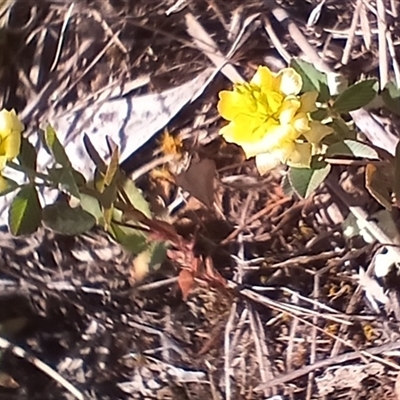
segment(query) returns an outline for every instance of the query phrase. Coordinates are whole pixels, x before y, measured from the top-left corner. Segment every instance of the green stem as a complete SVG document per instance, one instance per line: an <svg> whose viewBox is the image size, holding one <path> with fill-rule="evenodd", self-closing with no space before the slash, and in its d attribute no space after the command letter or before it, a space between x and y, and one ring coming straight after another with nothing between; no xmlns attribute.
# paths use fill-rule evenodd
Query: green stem
<svg viewBox="0 0 400 400"><path fill-rule="evenodd" d="M14 169L27 175L29 180L32 181L36 178L42 179L44 181L51 181L50 177L47 175L36 171L30 168L24 167L12 161L7 161L7 166Z"/></svg>

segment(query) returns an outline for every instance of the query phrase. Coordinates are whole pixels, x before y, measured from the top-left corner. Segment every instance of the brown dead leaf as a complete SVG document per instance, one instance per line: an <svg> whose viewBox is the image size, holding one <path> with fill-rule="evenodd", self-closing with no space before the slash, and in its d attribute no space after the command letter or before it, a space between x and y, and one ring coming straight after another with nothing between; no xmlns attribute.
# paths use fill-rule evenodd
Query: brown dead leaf
<svg viewBox="0 0 400 400"><path fill-rule="evenodd" d="M192 289L195 283L193 275L190 271L184 269L180 271L178 279L178 283L182 293L183 301L187 301L188 296Z"/></svg>
<svg viewBox="0 0 400 400"><path fill-rule="evenodd" d="M176 184L181 187L203 203L205 205L210 208L213 206L214 198L214 179L216 168L215 162L210 159L204 159L197 162L193 162L187 170L176 176Z"/></svg>
<svg viewBox="0 0 400 400"><path fill-rule="evenodd" d="M0 371L0 386L4 388L11 389L15 389L19 387L19 385L9 374Z"/></svg>
<svg viewBox="0 0 400 400"><path fill-rule="evenodd" d="M400 371L397 376L394 389L397 400L400 400Z"/></svg>
<svg viewBox="0 0 400 400"><path fill-rule="evenodd" d="M393 169L389 163L387 166L377 166L371 163L366 165L365 176L365 184L367 189L374 198L383 206L388 210L391 210L392 206L392 202L391 201L392 197L394 177L393 174Z"/></svg>
<svg viewBox="0 0 400 400"><path fill-rule="evenodd" d="M223 286L224 287L226 287L226 281L223 277L214 267L212 259L208 256L205 260L204 265L205 263L206 276L208 280L215 284L219 284Z"/></svg>

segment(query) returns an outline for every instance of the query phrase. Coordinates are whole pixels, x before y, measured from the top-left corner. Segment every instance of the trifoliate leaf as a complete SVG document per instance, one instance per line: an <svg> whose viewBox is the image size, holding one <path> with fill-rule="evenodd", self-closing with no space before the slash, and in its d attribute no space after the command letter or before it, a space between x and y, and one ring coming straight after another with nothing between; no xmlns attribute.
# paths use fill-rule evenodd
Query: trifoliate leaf
<svg viewBox="0 0 400 400"><path fill-rule="evenodd" d="M331 145L327 150L326 155L329 156L347 156L363 158L372 159L379 159L377 151L368 145L354 140L343 140L345 141L338 142Z"/></svg>
<svg viewBox="0 0 400 400"><path fill-rule="evenodd" d="M101 209L99 200L96 198L87 194L81 193L81 199L80 204L81 208L91 214L96 220L96 224L101 225L103 224L103 214Z"/></svg>
<svg viewBox="0 0 400 400"><path fill-rule="evenodd" d="M39 200L38 194L35 187L32 185L25 185L17 194L11 204L9 211L9 225L11 233L15 235L31 234L36 231L40 224L42 215L42 209Z"/></svg>
<svg viewBox="0 0 400 400"><path fill-rule="evenodd" d="M289 178L291 185L297 194L303 198L306 198L310 196L326 178L330 171L331 167L328 163L322 168L318 169L304 168L289 168Z"/></svg>
<svg viewBox="0 0 400 400"><path fill-rule="evenodd" d="M43 210L43 223L48 227L56 232L66 235L79 235L90 230L95 225L96 221L95 217L80 207L73 208L65 203L58 202L54 204L46 206Z"/></svg>
<svg viewBox="0 0 400 400"><path fill-rule="evenodd" d="M37 163L36 164L37 154L36 150L34 147L26 138L22 137L21 140L21 145L20 152L18 156L18 160L19 160L21 166L36 171L36 167Z"/></svg>
<svg viewBox="0 0 400 400"><path fill-rule="evenodd" d="M3 196L8 194L19 188L20 186L18 183L2 175L0 175L0 196Z"/></svg>
<svg viewBox="0 0 400 400"><path fill-rule="evenodd" d="M400 89L392 82L388 82L385 87L381 94L382 99L387 108L392 112L397 115L400 116Z"/></svg>
<svg viewBox="0 0 400 400"><path fill-rule="evenodd" d="M346 89L343 93L341 93L332 106L333 110L339 113L347 113L361 108L365 106L371 102L375 97L379 88L377 79L367 79L369 80L360 81Z"/></svg>
<svg viewBox="0 0 400 400"><path fill-rule="evenodd" d="M144 233L145 232L111 222L110 231L118 243L134 254L139 254L147 249L147 239Z"/></svg>
<svg viewBox="0 0 400 400"><path fill-rule="evenodd" d="M300 75L302 77L303 83L302 92L316 91L319 93L318 100L322 102L326 102L330 96L327 82L327 78L326 74L316 69L314 65L297 58L290 61L290 67L294 68Z"/></svg>
<svg viewBox="0 0 400 400"><path fill-rule="evenodd" d="M140 211L145 215L150 218L151 217L151 213L149 204L144 197L140 189L138 189L133 181L129 179L125 179L124 184L123 182L122 188L127 196L130 202L136 209Z"/></svg>
<svg viewBox="0 0 400 400"><path fill-rule="evenodd" d="M80 193L77 181L78 181L80 186L84 185L85 181L84 177L76 171L72 170L71 168L59 167L49 168L48 171L51 180L56 184L60 191L64 192L73 196L78 199L80 199Z"/></svg>
<svg viewBox="0 0 400 400"><path fill-rule="evenodd" d="M341 118L333 118L333 119L329 126L333 129L333 133L324 139L324 144L331 145L335 143L340 142L344 140L356 140L356 132L348 126L346 122Z"/></svg>
<svg viewBox="0 0 400 400"><path fill-rule="evenodd" d="M62 165L64 168L68 168L72 169L71 163L62 145L58 139L57 135L55 131L49 124L44 131L44 141L49 151L53 156L58 164Z"/></svg>

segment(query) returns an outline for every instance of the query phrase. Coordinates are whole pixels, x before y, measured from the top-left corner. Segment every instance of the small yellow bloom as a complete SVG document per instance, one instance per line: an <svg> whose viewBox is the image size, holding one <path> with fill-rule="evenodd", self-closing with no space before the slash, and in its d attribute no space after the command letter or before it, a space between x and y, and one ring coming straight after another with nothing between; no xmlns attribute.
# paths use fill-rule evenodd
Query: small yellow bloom
<svg viewBox="0 0 400 400"><path fill-rule="evenodd" d="M15 110L8 111L3 108L0 112L0 171L4 168L7 161L13 159L18 155L20 151L21 141L21 133L24 129L24 125L20 121L17 116Z"/></svg>
<svg viewBox="0 0 400 400"><path fill-rule="evenodd" d="M261 175L281 163L303 167L309 166L314 150L323 138L333 130L319 122L310 120L310 112L315 111L318 92L309 92L299 95L302 87L302 78L293 68L286 68L277 73L271 72L268 67L260 66L249 83L239 83L235 85L232 91L222 91L219 95L218 111L223 118L230 122L221 129L220 133L227 142L234 143L242 147L247 158L255 156L257 166Z"/></svg>
<svg viewBox="0 0 400 400"><path fill-rule="evenodd" d="M181 155L183 148L183 144L182 139L178 136L174 136L172 135L166 130L162 136L160 142L161 151L162 151L164 155Z"/></svg>

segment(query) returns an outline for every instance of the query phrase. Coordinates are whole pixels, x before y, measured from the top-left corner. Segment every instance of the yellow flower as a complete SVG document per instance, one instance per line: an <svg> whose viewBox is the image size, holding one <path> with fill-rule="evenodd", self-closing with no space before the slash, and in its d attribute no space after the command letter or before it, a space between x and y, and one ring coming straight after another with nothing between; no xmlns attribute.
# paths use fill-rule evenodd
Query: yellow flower
<svg viewBox="0 0 400 400"><path fill-rule="evenodd" d="M18 155L20 151L21 141L21 133L24 129L24 125L20 121L17 116L15 110L8 111L3 108L0 112L0 172L5 166L7 161L14 159Z"/></svg>
<svg viewBox="0 0 400 400"><path fill-rule="evenodd" d="M316 110L315 104L318 94L317 92L309 92L299 95L302 85L302 78L293 68L286 68L277 73L271 72L268 67L260 66L249 83L239 83L235 85L232 91L222 91L219 95L218 111L222 117L230 122L219 131L227 142L234 143L242 147L247 158L255 156L257 166L261 175L281 163L285 163L292 166L309 166L311 157L321 140L333 130L317 121L311 121L309 113Z"/></svg>

